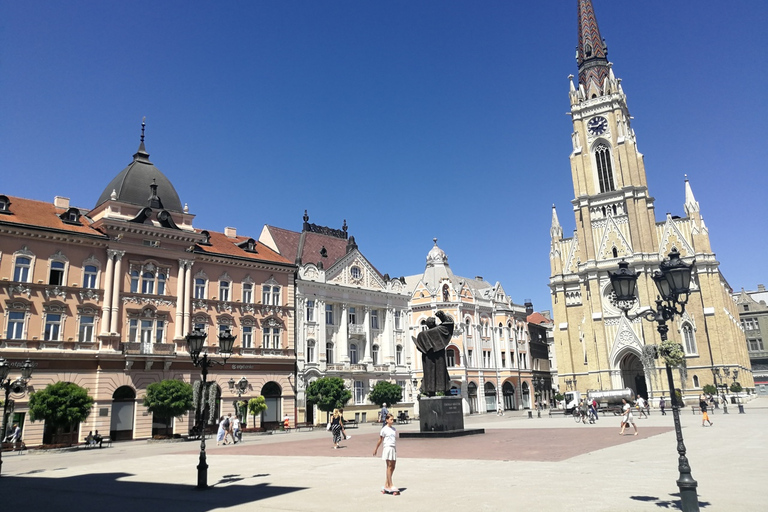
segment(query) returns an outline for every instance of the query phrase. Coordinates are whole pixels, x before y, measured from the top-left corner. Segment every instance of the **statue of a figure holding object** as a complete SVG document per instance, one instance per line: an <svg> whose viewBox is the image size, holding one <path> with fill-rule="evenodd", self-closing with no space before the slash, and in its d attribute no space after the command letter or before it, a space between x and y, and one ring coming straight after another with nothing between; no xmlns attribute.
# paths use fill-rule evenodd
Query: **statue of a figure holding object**
<svg viewBox="0 0 768 512"><path fill-rule="evenodd" d="M448 373L445 350L450 342L454 329L454 320L442 311L436 311L435 316L442 322L438 325L434 317L430 317L426 320L427 330L420 332L414 340L416 347L422 354L422 362L423 376L421 392L428 396L434 396L438 393L447 393L450 387L450 377Z"/></svg>

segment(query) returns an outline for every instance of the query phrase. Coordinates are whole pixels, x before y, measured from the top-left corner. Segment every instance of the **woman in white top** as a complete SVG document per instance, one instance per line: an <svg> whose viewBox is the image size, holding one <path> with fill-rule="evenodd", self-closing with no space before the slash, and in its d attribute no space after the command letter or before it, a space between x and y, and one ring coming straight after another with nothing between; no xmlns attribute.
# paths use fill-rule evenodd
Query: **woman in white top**
<svg viewBox="0 0 768 512"><path fill-rule="evenodd" d="M394 487L392 481L392 477L396 464L396 443L397 433L393 426L394 422L394 415L387 413L385 419L385 426L381 429L379 439L372 455L376 456L379 446L384 445L382 453L382 458L386 463L386 474L385 485L382 489L382 493L391 493L394 495L400 495L399 488Z"/></svg>
<svg viewBox="0 0 768 512"><path fill-rule="evenodd" d="M634 435L636 436L638 433L634 420L631 407L626 399L622 399L623 405L623 414L620 435L623 435L626 427L631 423L634 429Z"/></svg>

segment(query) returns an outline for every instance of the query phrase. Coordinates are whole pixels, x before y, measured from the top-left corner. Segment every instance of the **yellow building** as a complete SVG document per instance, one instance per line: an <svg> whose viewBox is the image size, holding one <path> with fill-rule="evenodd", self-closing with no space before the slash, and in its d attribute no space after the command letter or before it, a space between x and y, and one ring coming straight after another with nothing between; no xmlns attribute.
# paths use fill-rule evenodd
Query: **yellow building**
<svg viewBox="0 0 768 512"><path fill-rule="evenodd" d="M739 370L741 384L746 388L754 386L744 336L729 285L720 271L719 264L710 246L709 234L687 176L684 185L684 218L669 215L657 223L653 199L648 188L642 153L638 150L625 95L620 80L615 77L590 1L581 1L579 5L578 82L571 80L569 96L573 123L571 169L575 197L572 201L576 228L572 237L564 238L556 211L553 206L551 233L551 288L559 380L580 391L630 387L643 396L658 396L668 388L657 360L655 369L645 370L640 358L643 345L660 341L654 324L640 319L627 319L613 303L609 272L616 271L620 260L625 259L639 275L637 294L639 302L630 313L630 318L645 306L653 306L657 293L651 275L665 256L675 247L688 264L695 259L691 295L684 315L676 317L670 324L669 338L682 343L686 351L687 381L675 384L690 396L700 393L704 384L715 384L714 367L724 367Z"/></svg>

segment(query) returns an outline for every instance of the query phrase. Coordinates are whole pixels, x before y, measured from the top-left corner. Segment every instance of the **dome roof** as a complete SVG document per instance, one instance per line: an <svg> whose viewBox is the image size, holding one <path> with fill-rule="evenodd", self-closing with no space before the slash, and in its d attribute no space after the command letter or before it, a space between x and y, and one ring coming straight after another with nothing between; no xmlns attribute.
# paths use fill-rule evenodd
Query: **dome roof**
<svg viewBox="0 0 768 512"><path fill-rule="evenodd" d="M433 239L434 244L433 248L429 252L426 259L428 267L437 264L448 265L448 258L445 252L437 246L437 238Z"/></svg>
<svg viewBox="0 0 768 512"><path fill-rule="evenodd" d="M150 197L154 194L150 186L157 184L157 196L160 201L160 208L171 211L179 212L183 211L180 199L170 180L156 167L150 162L145 148L142 133L142 139L138 151L133 156L134 160L109 183L100 196L95 206L97 207L110 199L141 206L150 206Z"/></svg>

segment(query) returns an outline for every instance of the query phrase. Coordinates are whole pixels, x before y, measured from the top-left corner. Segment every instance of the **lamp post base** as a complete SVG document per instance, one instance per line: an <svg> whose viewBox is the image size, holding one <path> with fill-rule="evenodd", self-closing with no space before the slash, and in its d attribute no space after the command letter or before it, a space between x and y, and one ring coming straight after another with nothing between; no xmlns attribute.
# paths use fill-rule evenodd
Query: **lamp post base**
<svg viewBox="0 0 768 512"><path fill-rule="evenodd" d="M200 456L199 463L197 467L198 472L198 476L197 489L208 489L207 478L207 472L208 466L206 460L206 455L204 451L201 451Z"/></svg>

